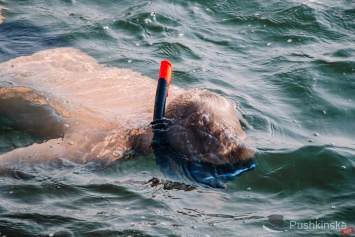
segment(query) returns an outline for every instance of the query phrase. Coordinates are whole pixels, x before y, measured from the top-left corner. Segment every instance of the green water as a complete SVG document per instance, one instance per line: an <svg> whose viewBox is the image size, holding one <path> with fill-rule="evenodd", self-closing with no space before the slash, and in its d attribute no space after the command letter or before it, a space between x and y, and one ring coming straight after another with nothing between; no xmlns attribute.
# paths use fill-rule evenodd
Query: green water
<svg viewBox="0 0 355 237"><path fill-rule="evenodd" d="M40 143L44 141L34 137L31 136L31 135L20 130L15 128L13 121L7 118L3 117L0 116L0 154L2 154L14 149L19 148L24 146L28 146L34 143Z"/></svg>
<svg viewBox="0 0 355 237"><path fill-rule="evenodd" d="M44 165L28 169L29 176L8 175L0 178L0 235L13 236L340 236L340 230L327 228L310 229L290 227L291 223L327 223L344 222L347 227L355 227L355 122L355 3L351 0L335 1L331 0L243 1L160 1L64 0L58 1L24 0L0 1L8 9L2 11L6 21L0 26L0 62L50 48L66 46L75 47L92 56L101 63L117 67L129 68L156 79L159 62L168 58L173 64L173 83L184 88L206 88L230 98L237 103L248 139L253 142L257 150L256 159L259 165L256 169L237 178L223 190L208 189L200 187L193 191L167 190L146 184L153 176L163 178L152 155L118 163L104 170L98 170L91 164L80 166L65 161L58 167ZM262 227L268 223L268 216L275 214L284 215L284 232L269 232ZM11 143L3 140L0 147L7 147Z"/></svg>

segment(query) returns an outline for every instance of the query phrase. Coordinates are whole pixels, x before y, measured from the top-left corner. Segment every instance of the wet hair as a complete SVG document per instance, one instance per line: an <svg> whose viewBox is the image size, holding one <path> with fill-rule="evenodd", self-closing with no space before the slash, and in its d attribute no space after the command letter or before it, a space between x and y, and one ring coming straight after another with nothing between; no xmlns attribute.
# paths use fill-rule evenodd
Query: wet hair
<svg viewBox="0 0 355 237"><path fill-rule="evenodd" d="M239 139L244 139L245 135L242 129L238 119L236 115L236 106L234 102L213 92L207 90L195 89L190 89L176 98L170 103L168 105L166 111L166 117L169 119L174 119L177 123L181 122L185 120L190 116L197 113L204 114L208 115L210 121L216 121L217 124L225 128L229 128L234 135Z"/></svg>

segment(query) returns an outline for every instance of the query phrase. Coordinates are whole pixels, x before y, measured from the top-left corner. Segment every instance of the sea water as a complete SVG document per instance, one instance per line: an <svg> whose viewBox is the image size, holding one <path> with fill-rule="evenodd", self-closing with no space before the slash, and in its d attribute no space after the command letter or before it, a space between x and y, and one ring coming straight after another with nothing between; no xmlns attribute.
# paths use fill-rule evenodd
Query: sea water
<svg viewBox="0 0 355 237"><path fill-rule="evenodd" d="M0 62L46 49L66 46L77 48L95 58L98 62L109 66L132 69L152 78L156 78L160 60L167 59L173 63L173 84L186 88L207 88L231 99L236 103L246 135L256 148L257 168L238 177L223 190L199 187L193 190L165 189L163 185L154 186L150 181L153 177L164 179L152 154L119 162L108 168L99 171L91 164L81 166L66 161L59 167L39 166L29 175L13 174L0 177L0 236L311 236L339 236L341 229L355 226L354 190L355 168L355 5L352 0L311 0L263 1L259 0L189 1L156 0L152 1L38 0L26 1L2 1L4 21L0 26ZM0 149L13 149L15 145L36 142L35 138L23 134L16 141L17 131L4 129ZM1 118L2 128L11 122Z"/></svg>

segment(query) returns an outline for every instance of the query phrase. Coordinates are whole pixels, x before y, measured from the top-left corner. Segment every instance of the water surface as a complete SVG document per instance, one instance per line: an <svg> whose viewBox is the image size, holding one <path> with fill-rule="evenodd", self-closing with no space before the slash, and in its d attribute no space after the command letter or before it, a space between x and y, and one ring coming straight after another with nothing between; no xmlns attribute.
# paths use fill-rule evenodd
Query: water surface
<svg viewBox="0 0 355 237"><path fill-rule="evenodd" d="M27 1L0 1L8 9L2 10L5 20L0 26L0 62L46 49L66 46L75 47L92 56L100 63L116 67L132 69L152 78L156 78L159 61L169 59L173 65L173 83L184 88L206 88L230 98L237 103L245 132L257 149L256 159L259 165L255 170L244 174L228 184L224 191L199 187L193 191L165 190L161 186L153 187L147 181L153 177L164 178L151 155L120 162L109 168L100 170L90 164L82 166L69 163L57 167L42 165L30 174L12 173L5 177L0 177L0 234L8 236L311 236L340 236L340 229L320 229L290 228L290 223L327 223L344 222L347 227L355 226L354 206L355 152L355 4L352 0L334 1L310 1L306 0L268 1L251 0L245 1L111 1L78 0L44 1L39 0ZM1 118L1 149L9 149L18 143L36 142L34 138L22 134L18 140L10 121ZM263 228L272 214L284 215L284 232L271 232Z"/></svg>

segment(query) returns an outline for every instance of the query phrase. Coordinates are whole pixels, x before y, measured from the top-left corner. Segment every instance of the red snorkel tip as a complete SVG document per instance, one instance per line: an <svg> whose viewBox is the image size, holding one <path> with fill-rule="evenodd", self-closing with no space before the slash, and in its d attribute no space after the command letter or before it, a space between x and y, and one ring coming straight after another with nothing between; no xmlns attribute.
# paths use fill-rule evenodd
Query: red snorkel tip
<svg viewBox="0 0 355 237"><path fill-rule="evenodd" d="M162 60L160 66L159 77L157 78L162 79L163 79L167 81L167 87L168 87L166 96L168 96L168 90L170 85L172 73L172 67L171 63L167 60Z"/></svg>

